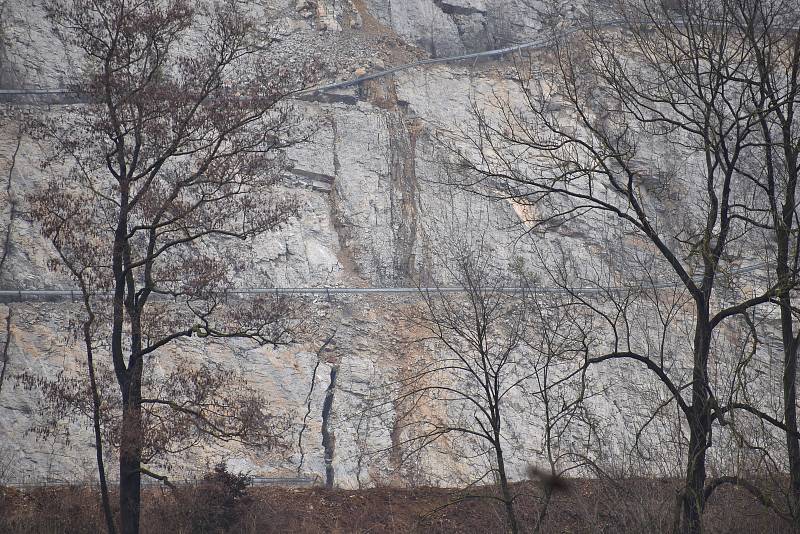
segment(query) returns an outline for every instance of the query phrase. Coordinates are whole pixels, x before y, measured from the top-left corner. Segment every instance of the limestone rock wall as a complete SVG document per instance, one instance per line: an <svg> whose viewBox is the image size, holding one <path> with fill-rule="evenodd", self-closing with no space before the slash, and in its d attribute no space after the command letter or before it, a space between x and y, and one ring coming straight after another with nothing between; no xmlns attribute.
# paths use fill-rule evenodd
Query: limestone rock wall
<svg viewBox="0 0 800 534"><path fill-rule="evenodd" d="M480 239L497 267L537 265L539 254L569 250L579 262L612 270L608 243L621 243L625 237L609 220L587 220L579 224L524 233L525 207L473 195L442 185L446 170L436 137L444 131L470 127L469 104L486 104L492 92L512 94L516 89L508 64L498 63L475 65L440 65L408 70L333 94L298 99L296 109L316 130L311 142L290 149L284 187L302 201L301 215L284 228L244 244L247 261L235 276L239 287L393 287L449 281L445 260L462 242ZM436 357L442 349L414 342L422 336L403 321L419 305L415 297L353 296L316 299L318 331L290 347L275 350L238 343L182 342L159 356L162 368L181 355L243 372L253 386L268 395L277 411L292 414L291 449L279 455L260 455L236 445L201 449L177 456L164 468L179 478L195 474L221 459L255 475L326 475L322 426L336 440L332 463L337 483L346 487L392 483L459 483L485 471L491 460L476 454L477 444L448 435L434 448L406 462L406 424L391 404L378 411L365 409L375 404L381 384L402 378L416 360ZM275 20L276 61L297 61L315 54L325 59L325 81L336 81L432 55L441 56L492 48L535 38L543 6L526 0L286 0L267 5ZM0 319L12 313L6 383L0 391L0 480L80 479L93 476L91 437L85 422L72 422L70 441L59 435L43 441L28 432L41 415L36 393L15 386L13 376L26 372L50 377L62 369L80 372L84 357L73 333L81 311L75 302L37 302L0 304ZM24 289L72 287L68 276L50 268L55 253L25 216L25 195L45 180L39 164L43 147L19 132L26 113L81 113L81 105L28 105L5 103L0 110L0 229L12 225L9 254L0 275L0 287ZM61 87L76 71L78 62L53 39L39 2L6 4L0 88ZM522 396L511 398L509 473L520 478L528 462L542 459L541 409ZM621 415L642 402L635 386L649 383L640 369L618 366L597 377L602 385L626 384L631 390L612 394L601 386L589 402L599 414L623 428L632 423ZM332 404L323 421L323 405L329 389L333 392ZM563 17L582 7L562 2ZM318 350L332 330L333 342L320 354ZM565 445L580 447L579 440L565 436ZM663 392L652 391L653 403L657 405ZM425 413L423 417L444 417L442 411ZM16 215L11 219L11 199L17 203ZM688 341L675 339L678 350Z"/></svg>
<svg viewBox="0 0 800 534"><path fill-rule="evenodd" d="M562 23L586 8L586 3L573 1L546 2L538 0L365 0L366 7L379 21L416 45L426 50L434 57L440 57L489 50L535 40L544 25Z"/></svg>

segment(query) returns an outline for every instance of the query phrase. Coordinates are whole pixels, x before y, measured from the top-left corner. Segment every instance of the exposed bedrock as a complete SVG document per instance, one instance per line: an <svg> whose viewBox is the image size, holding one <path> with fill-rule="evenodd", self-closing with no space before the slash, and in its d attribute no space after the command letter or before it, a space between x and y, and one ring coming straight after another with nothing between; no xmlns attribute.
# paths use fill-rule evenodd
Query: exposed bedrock
<svg viewBox="0 0 800 534"><path fill-rule="evenodd" d="M369 12L381 22L412 43L426 50L435 58L464 53L489 50L536 39L543 26L557 17L562 19L572 17L582 9L583 2L573 1L547 2L539 0L364 0Z"/></svg>
<svg viewBox="0 0 800 534"><path fill-rule="evenodd" d="M647 252L646 245L611 218L595 217L531 227L535 207L473 195L446 185L446 155L438 141L442 132L470 131L472 103L493 112L488 95L515 97L518 88L511 65L494 59L481 64L438 64L409 69L333 93L303 97L294 102L296 110L315 130L311 140L287 150L288 165L279 194L295 194L301 206L299 216L282 229L233 246L243 260L231 276L238 287L391 287L451 283L445 263L465 243L481 242L490 261L510 274L512 264L535 270L541 258L566 258L609 275L612 284L631 273L614 269L623 248ZM162 468L176 478L192 477L222 459L241 471L263 476L316 476L347 488L383 484L459 484L486 473L489 462L474 443L449 434L416 456L408 442L415 419L443 420L447 408L406 414L391 397L381 396L381 385L413 377L414 367L444 356L444 349L419 341L425 334L408 326L408 317L420 309L416 296L359 295L311 298L311 333L293 345L276 349L233 341L204 343L194 337L157 354L159 373L180 357L242 373L269 400L271 410L293 417L288 441L294 446L283 455L265 455L228 443L177 454ZM536 38L543 4L525 0L368 0L303 2L283 0L269 3L278 22L275 34L276 61L296 62L316 53L330 63L323 80L332 83L432 55L440 56L493 48ZM81 372L86 360L73 333L82 316L75 302L0 303L0 364L6 364L0 395L0 471L11 481L74 480L94 477L92 439L85 420L67 421L61 434L38 440L29 430L43 417L37 393L17 386L15 376L24 372L44 377ZM20 123L31 113L83 113L82 106L26 106L0 104L0 240L10 235L0 275L0 287L18 289L69 288L75 284L63 270L52 269L57 254L25 216L10 221L11 205L20 214L27 212L25 196L47 180L41 168L43 146L26 136L17 144ZM9 2L0 17L6 31L0 54L0 87L61 87L78 68L51 34L39 2ZM646 409L666 399L640 366L609 365L591 377L597 393L587 403L607 425L599 430L611 434L639 423L630 407ZM523 394L508 397L509 475L522 478L527 463L542 461L542 409ZM659 215L656 221L665 236L682 223L670 214L690 190L665 190L645 178L641 187ZM691 353L686 336L674 340L676 381L683 384ZM641 437L640 447L659 447L662 429L651 426ZM643 174L664 164L671 156L656 152L642 164ZM557 6L566 18L579 7L568 2L546 2ZM581 447L581 439L564 435L565 446ZM631 319L657 325L658 317L638 316ZM102 350L95 356L99 366L109 363ZM319 350L335 329L335 344Z"/></svg>

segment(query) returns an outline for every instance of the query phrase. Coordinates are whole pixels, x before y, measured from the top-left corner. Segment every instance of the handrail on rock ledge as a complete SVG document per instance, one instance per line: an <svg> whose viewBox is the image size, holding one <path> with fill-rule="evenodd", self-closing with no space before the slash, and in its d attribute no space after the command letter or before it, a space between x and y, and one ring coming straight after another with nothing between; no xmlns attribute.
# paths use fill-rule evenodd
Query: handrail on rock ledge
<svg viewBox="0 0 800 534"><path fill-rule="evenodd" d="M655 290L681 287L682 281L673 281L654 284L649 280L634 281L628 286L551 287L489 287L467 288L455 286L435 287L368 287L364 288L350 287L292 287L270 288L246 288L225 290L217 294L223 297L240 298L253 295L321 295L325 296L359 294L426 294L449 293L466 293L472 291L481 291L511 294L589 294L620 293L636 289ZM80 289L0 289L0 302L20 302L53 299L65 299L76 300L82 297ZM733 270L730 274L739 275L756 271L769 265L765 262ZM701 276L694 276L693 280L700 281ZM112 294L111 290L97 293ZM171 296L160 294L163 299Z"/></svg>
<svg viewBox="0 0 800 534"><path fill-rule="evenodd" d="M626 26L632 23L644 25L653 25L653 21L643 21L639 22L620 19L613 20L570 28L556 35L507 47L486 51L446 57L425 59L369 74L364 75L348 80L298 91L295 95L299 96L311 94L316 94L360 84L366 81L392 74L419 66L435 64L443 64L486 57L501 56L514 52L526 49L542 49L558 40L583 30L616 28ZM73 95L80 96L81 92L68 89L0 89L0 95ZM677 25L683 25L684 21L671 19L670 23ZM776 28L791 31L796 31L800 28L790 27L792 28ZM708 23L713 26L718 23Z"/></svg>

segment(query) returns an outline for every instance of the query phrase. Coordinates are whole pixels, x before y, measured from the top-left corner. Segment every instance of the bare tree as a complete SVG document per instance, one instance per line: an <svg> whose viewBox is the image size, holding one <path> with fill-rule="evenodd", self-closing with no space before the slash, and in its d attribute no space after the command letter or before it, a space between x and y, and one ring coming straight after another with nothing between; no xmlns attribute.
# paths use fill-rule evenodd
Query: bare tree
<svg viewBox="0 0 800 534"><path fill-rule="evenodd" d="M529 478L540 486L543 496L532 531L541 532L554 494L569 488L564 478L567 473L585 466L588 455L596 453L599 436L587 403L597 392L584 376L582 381L573 380L574 374L585 358L586 340L590 333L591 318L578 313L572 295L566 294L532 294L521 300L528 316L527 327L523 341L530 371L530 379L520 383L520 393L531 401L532 408L540 415L541 443L538 453L546 462L544 469L531 462L526 470ZM589 444L578 451L572 442L580 435L580 442ZM530 282L526 282L525 287L533 286Z"/></svg>
<svg viewBox="0 0 800 534"><path fill-rule="evenodd" d="M522 530L514 505L521 491L512 487L508 473L508 449L520 454L521 444L514 441L507 427L510 419L526 415L511 411L525 399L539 401L536 407L532 401L529 416L538 419L533 413L542 411L542 455L548 464L547 480L556 480L567 470L558 450L558 440L566 431L567 422L580 409L580 391L573 396L555 391L579 373L583 361L581 331L570 324L572 317L569 313L560 314L557 307L537 301L532 314L528 312L529 303L524 287L509 283L509 278L490 266L485 251L465 250L447 261L452 281L464 291L452 293L434 289L422 292L422 311L408 318L412 326L425 334L417 340L433 353L409 365L407 372L393 386L392 407L403 414L398 442L405 444L414 452L422 451L441 438L454 434L465 440L464 454L470 456L487 455L490 459L490 470L498 484L509 530L516 533ZM546 495L539 523L543 518L554 484L544 484ZM518 291L509 291L509 285L518 287ZM529 443L530 450L538 449L534 443Z"/></svg>
<svg viewBox="0 0 800 534"><path fill-rule="evenodd" d="M298 211L293 197L276 189L283 164L280 150L298 139L297 123L285 98L308 83L306 71L280 67L268 54L270 39L258 22L254 6L235 1L201 5L184 1L75 0L48 4L48 14L64 43L81 51L85 64L76 88L90 101L69 113L41 120L35 132L56 147L45 166L66 158L74 163L62 174L53 172L45 188L30 197L31 211L81 289L87 317L84 327L95 429L102 418L93 370L93 349L106 340L118 392L111 405L120 411L119 442L120 519L123 532L138 532L141 482L149 452L149 429L174 417L222 439L241 439L273 429L252 427L265 422L264 407L250 402L223 402L224 411L203 411L204 394L218 390L224 381L210 369L173 374L152 398L144 378L166 348L181 338L248 338L264 345L290 342L286 302L257 299L226 307L224 290L233 285L233 270L240 261L229 244L276 228ZM226 426L229 421L244 421L246 426Z"/></svg>
<svg viewBox="0 0 800 534"><path fill-rule="evenodd" d="M22 142L22 131L18 130L14 149L8 167L8 172L5 190L5 197L8 208L8 216L2 244L2 252L0 252L0 276L6 272L8 259L11 251L13 230L17 212L17 199L13 193L12 187L17 158ZM11 331L14 320L14 309L12 304L8 302L6 315L4 321L4 337L0 351L0 394L2 394L3 387L6 382L7 376L11 376L10 369L10 351L12 344L12 335ZM4 34L3 24L0 22L0 70L5 67ZM13 455L9 455L8 459L3 463L1 471L4 476L12 466L14 460ZM0 3L0 15L6 9L5 3Z"/></svg>
<svg viewBox="0 0 800 534"><path fill-rule="evenodd" d="M459 185L471 188L489 182L494 191L527 207L531 227L546 224L615 224L618 238L606 251L618 254L625 243L640 257L657 261L650 270L658 288L662 280L675 280L690 297L680 313L691 310L692 330L685 360L682 353L664 361L647 344L632 343L629 317L611 314L611 345L596 344L586 366L614 360L628 360L644 365L678 407L688 430L684 487L680 500L680 532L700 532L706 493L706 455L712 444L712 428L733 410L743 410L784 430L786 425L753 405L735 402L722 406L709 368L726 355L716 333L727 322L781 294L781 285L771 283L757 294L745 294L730 280L743 259L758 258L747 240L759 232L750 203L752 189L738 167L757 144L758 117L752 102L751 80L758 76L753 46L738 28L734 4L685 1L672 3L624 0L615 2L610 17L624 27L610 30L603 20L587 20L587 29L555 40L553 48L539 63L519 70L521 105L495 94L493 115L476 107L477 130L455 135L470 148L448 144L460 165ZM679 373L682 361L688 362L689 376ZM619 273L631 279L631 271Z"/></svg>
<svg viewBox="0 0 800 534"><path fill-rule="evenodd" d="M14 196L12 190L13 176L16 164L16 159L20 149L22 141L22 133L20 130L17 135L16 143L9 167L5 193L8 205L8 218L2 245L2 252L0 252L0 273L2 273L8 259L11 248L13 227L17 213L17 200ZM0 391L2 391L3 384L6 377L9 357L9 348L11 341L11 328L13 312L13 307L9 304L5 321L6 331L6 335L2 350L0 354L0 362L2 362L2 367L0 370ZM0 12L3 8L0 4Z"/></svg>
<svg viewBox="0 0 800 534"><path fill-rule="evenodd" d="M734 19L738 30L752 49L757 71L752 80L752 106L758 118L759 150L739 166L742 174L752 181L754 190L753 201L757 208L752 214L752 224L765 230L772 239L766 241L767 263L775 278L778 290L771 301L779 308L781 341L783 348L783 372L782 377L783 413L778 416L785 425L785 438L791 483L789 508L796 529L800 529L800 444L797 419L797 354L800 338L796 325L799 317L795 301L800 254L800 235L798 231L798 174L800 170L800 148L795 114L798 99L800 64L800 9L795 3L772 1L760 2L740 0L734 3Z"/></svg>

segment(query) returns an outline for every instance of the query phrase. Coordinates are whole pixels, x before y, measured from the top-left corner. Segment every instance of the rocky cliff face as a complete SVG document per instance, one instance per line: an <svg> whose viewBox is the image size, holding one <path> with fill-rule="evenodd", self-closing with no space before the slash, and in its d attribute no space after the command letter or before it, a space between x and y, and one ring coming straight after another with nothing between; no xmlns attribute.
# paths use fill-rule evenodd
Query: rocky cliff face
<svg viewBox="0 0 800 534"><path fill-rule="evenodd" d="M384 25L391 28L410 42L426 50L434 57L440 57L496 49L533 40L545 21L559 20L563 22L586 8L584 3L567 1L545 2L538 0L410 0L406 1L368 0L364 2L369 11Z"/></svg>
<svg viewBox="0 0 800 534"><path fill-rule="evenodd" d="M418 67L326 95L298 100L297 109L317 130L310 143L290 149L286 185L302 200L301 216L284 229L248 243L251 266L237 275L240 286L327 287L395 287L448 281L441 260L457 241L483 239L496 265L507 268L513 259L535 266L538 251L563 248L588 261L609 262L593 253L607 249L599 243L620 238L611 225L591 224L522 235L525 208L464 193L441 184L444 170L435 140L440 133L470 126L469 102L486 102L485 95L517 91L509 64L499 62ZM420 333L401 326L416 298L350 295L318 299L320 331L336 331L333 342L319 354L324 335L278 350L237 343L182 342L162 358L185 357L207 360L244 373L252 385L269 395L276 408L296 416L289 441L296 444L302 427L303 443L280 457L259 455L240 447L209 448L175 457L169 467L179 479L222 458L257 475L293 474L325 476L326 463L335 470L337 483L346 486L382 483L457 483L481 471L485 456L464 460L458 437L445 440L411 466L399 460L404 457L402 415L387 409L378 415L365 411L379 382L403 376L413 359L436 357L430 345L412 343ZM278 57L291 62L316 52L326 60L328 78L333 82L429 56L447 56L535 39L543 6L525 0L294 0L272 3L270 15L277 20L274 31ZM81 347L70 334L81 307L70 302L14 302L0 305L0 318L11 314L6 381L0 393L0 475L10 480L74 479L93 475L91 441L87 428L75 422L69 444L60 435L43 442L26 432L39 416L36 394L14 386L13 376L23 372L51 376L62 368L79 371L82 360ZM54 252L22 214L25 193L43 180L39 164L42 147L24 135L16 148L21 117L43 108L18 102L4 104L0 126L0 176L12 185L0 188L3 226L9 224L11 199L20 204L11 226L9 255L0 276L0 288L28 289L73 287L69 278L48 268ZM6 6L0 88L63 87L78 66L52 37L39 3ZM514 443L510 472L521 477L525 464L542 451L540 414L520 399L510 401L516 415L508 424ZM611 419L618 415L605 391L593 401ZM52 105L49 112L80 113L80 105ZM604 381L622 380L624 369L607 371ZM559 8L567 18L581 6L564 3ZM625 374L627 383L636 383L635 375ZM625 405L625 393L614 399Z"/></svg>

